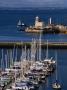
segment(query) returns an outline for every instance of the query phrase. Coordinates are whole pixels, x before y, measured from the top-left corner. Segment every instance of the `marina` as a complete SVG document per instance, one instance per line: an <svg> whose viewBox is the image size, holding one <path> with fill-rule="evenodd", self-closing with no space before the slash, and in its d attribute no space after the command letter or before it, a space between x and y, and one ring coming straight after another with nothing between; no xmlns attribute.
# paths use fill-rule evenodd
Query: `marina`
<svg viewBox="0 0 67 90"><path fill-rule="evenodd" d="M35 62L36 62L37 65L36 68L37 68L37 70L39 70L39 66L40 66L40 68L42 68L42 63L44 63L46 65L48 64L46 63L48 61L50 62L50 60L46 59L45 60L43 59L42 62L39 61L34 61L34 62L29 61L29 58L31 58L29 56L26 57L26 61L25 61L25 56L24 56L25 54L23 54L21 58L22 58L22 63L21 60L18 61L15 63L15 59L14 62L15 64L14 65L17 65L12 67L14 67L14 70L12 68L10 64L9 68L5 68L6 71L5 72L3 72L3 74L7 74L8 73L9 77L13 77L14 79L13 80L11 79L10 84L8 80L8 85L3 88L8 88L9 89L10 88L10 85L12 86L12 84L11 85L12 81L13 81L13 84L15 82L15 78L17 82L17 79L19 80L20 79L21 80L22 79L22 80L25 80L25 78L24 77L22 78L23 73L25 73L25 75L28 80L28 76L29 78L32 78L34 74L34 76L37 75L36 78L39 77L39 73L42 76L42 78L40 77L40 79L44 80L42 82L45 83L46 82L45 79L46 79L52 76L52 78L53 78L52 74L50 75L50 70L48 70L49 74L47 73L47 71L45 70L46 68L44 68L44 72L39 71L39 72L35 72ZM14 73L15 67L17 68L19 64L20 66L24 66L24 70L23 67L22 68L23 69L23 72L22 73L18 72L19 75L19 77L16 78L14 77L14 74L16 74L17 77L17 73ZM49 53L49 55L46 55L50 57L49 59L51 59L51 56L54 56L54 55L49 56L51 54ZM34 68L34 70L32 71L33 73L31 73L29 70L31 69L32 70ZM9 59L8 62L11 62L12 63L11 61L13 60ZM7 77L6 77L7 75L4 75L5 78L7 79ZM33 59L34 57L32 56L32 59L35 60ZM19 68L19 71L22 70ZM51 69L51 72L53 73ZM9 73L9 71L12 71ZM2 62L4 64L4 62ZM20 83L20 81L18 83ZM10 53L11 51L9 52ZM18 54L18 51L17 54ZM24 59L23 56L24 56ZM7 59L6 59L7 62ZM62 71L63 69L61 70ZM40 81L39 82L41 83ZM38 86L38 83L37 86ZM6 89L3 89L6 90ZM12 57L10 56L10 57ZM18 60L18 58L17 59ZM44 60L44 62L43 61ZM60 62L61 63L61 61ZM64 63L63 64L64 65ZM23 65L23 64L25 64ZM30 67L30 69L29 68ZM45 76L46 75L46 77ZM3 76L2 77L3 78ZM41 86L39 85L39 86ZM63 51L63 50L62 50ZM54 58L55 59L55 58ZM36 59L37 60L37 59ZM64 61L63 61L64 62ZM39 63L40 62L40 63ZM38 65L39 64L39 65ZM31 65L32 65L32 66ZM31 67L30 66L31 66ZM45 66L46 67L46 66ZM10 67L11 67L11 68ZM28 69L29 69L29 70ZM38 74L37 73L38 73ZM42 75L43 75L43 76ZM13 89L12 90L13 90Z"/></svg>
<svg viewBox="0 0 67 90"><path fill-rule="evenodd" d="M12 90L19 90L17 89L22 90L34 90L38 88L39 88L40 84L45 83L45 79L49 77L55 70L55 65L56 61L51 59L53 58L51 57L52 58L48 58L48 41L47 44L47 54L45 59L43 60L42 61L41 54L41 33L40 35L39 42L38 46L39 45L37 49L35 40L32 40L31 47L31 51L30 55L32 55L27 57L29 58L26 58L27 54L26 56L26 45L24 49L25 50L23 55L23 47L22 49L21 58L20 56L20 60L21 61L17 62L17 54L18 56L17 52L17 48L16 51L16 53L14 54L14 51L13 50L13 55L16 55L15 56L15 61L13 61L12 52L9 59L10 61L9 60L10 64L10 67L7 66L9 64L7 63L8 57L8 52L6 56L5 54L6 65L6 68L4 68L4 72L2 67L1 69L1 74L0 79L1 77L1 82L0 86L1 90L6 90L4 89L9 90L9 89ZM2 58L1 65L3 61L3 48L2 50ZM6 75L10 75L11 77L11 78L8 76ZM14 45L14 49L15 51L15 47ZM38 53L35 52L39 51L38 52ZM38 56L35 55L39 54L38 55ZM23 56L24 54L24 58ZM5 76L5 80L4 78ZM10 78L7 78L8 77Z"/></svg>
<svg viewBox="0 0 67 90"><path fill-rule="evenodd" d="M48 34L44 34L41 36L40 37L39 33L28 33L24 31L20 32L19 33L17 26L16 28L16 23L17 23L19 19L23 19L22 22L24 21L25 22L21 24L23 25L27 23L28 26L32 25L33 27L34 18L38 15L43 21L47 22L50 17L52 18L52 23L55 23L55 25L60 25L61 27L66 26L66 22L67 23L65 16L66 18L67 13L63 10L55 11L54 10L50 11L49 10L45 11L40 10L34 12L34 10L28 11L22 11L24 10L17 11L17 10L12 11L6 10L7 11L2 11L2 14L0 14L0 21L1 19L0 26L0 73L0 89L3 90L9 90L18 89L22 90L22 88L25 90L35 89L38 90L53 90L52 84L54 84L54 87L58 88L57 87L55 83L56 79L56 70L57 70L58 77L57 82L59 85L63 85L61 86L61 90L66 90L67 86L67 82L66 78L67 74L67 54L67 36L65 33L55 34L56 33ZM57 53L57 55L58 69L56 69L56 65L55 50ZM62 11L64 12L63 14ZM42 39L39 38L41 37ZM6 20L5 18L6 16Z"/></svg>

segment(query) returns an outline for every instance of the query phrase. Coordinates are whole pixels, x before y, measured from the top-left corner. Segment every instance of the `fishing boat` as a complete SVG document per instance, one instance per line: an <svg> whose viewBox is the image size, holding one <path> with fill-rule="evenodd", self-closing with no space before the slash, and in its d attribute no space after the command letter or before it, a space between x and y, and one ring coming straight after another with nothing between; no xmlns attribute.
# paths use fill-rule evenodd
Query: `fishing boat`
<svg viewBox="0 0 67 90"><path fill-rule="evenodd" d="M52 84L52 88L56 90L61 90L61 85L58 81L58 77L57 68L57 52L56 55L56 81Z"/></svg>

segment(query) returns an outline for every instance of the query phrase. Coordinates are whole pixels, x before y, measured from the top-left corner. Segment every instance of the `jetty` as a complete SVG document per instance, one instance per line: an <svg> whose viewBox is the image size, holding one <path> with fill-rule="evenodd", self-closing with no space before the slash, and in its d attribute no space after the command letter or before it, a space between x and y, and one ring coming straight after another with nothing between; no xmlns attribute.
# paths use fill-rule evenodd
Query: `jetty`
<svg viewBox="0 0 67 90"><path fill-rule="evenodd" d="M30 48L31 46L31 42L24 42L18 41L20 42L14 41L16 42L12 41L10 42L0 42L0 48L14 48L14 46L20 48L22 48L22 45L24 48L25 44L27 48ZM67 42L48 42L48 45L49 49L57 49L55 48L59 49L58 48L62 49L66 49L67 47ZM43 41L41 44L42 48L46 48L47 46L47 42ZM40 43L37 42L36 44L38 45Z"/></svg>

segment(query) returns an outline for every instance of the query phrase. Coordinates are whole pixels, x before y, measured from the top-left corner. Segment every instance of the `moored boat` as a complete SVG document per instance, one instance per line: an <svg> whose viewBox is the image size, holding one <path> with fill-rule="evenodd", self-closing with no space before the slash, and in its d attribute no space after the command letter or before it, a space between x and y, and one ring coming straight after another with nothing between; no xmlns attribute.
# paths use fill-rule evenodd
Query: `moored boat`
<svg viewBox="0 0 67 90"><path fill-rule="evenodd" d="M56 90L61 90L62 86L61 88L61 85L58 80L58 77L57 68L58 70L57 65L57 52L56 55L56 81L52 84L52 88Z"/></svg>

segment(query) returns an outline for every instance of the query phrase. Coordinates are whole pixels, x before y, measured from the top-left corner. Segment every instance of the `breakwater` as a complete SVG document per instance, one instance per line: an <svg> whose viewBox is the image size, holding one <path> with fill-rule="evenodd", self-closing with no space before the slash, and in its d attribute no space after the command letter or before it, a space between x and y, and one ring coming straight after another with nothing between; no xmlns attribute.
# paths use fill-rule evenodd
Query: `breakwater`
<svg viewBox="0 0 67 90"><path fill-rule="evenodd" d="M14 48L14 46L20 48L22 48L23 45L23 48L26 44L27 48L30 48L31 46L31 42L0 42L0 48ZM67 48L67 42L49 42L48 45L49 48L54 49L56 48L65 49ZM42 48L46 48L47 46L47 42L42 42L41 44ZM36 44L37 45L39 45L38 41Z"/></svg>

